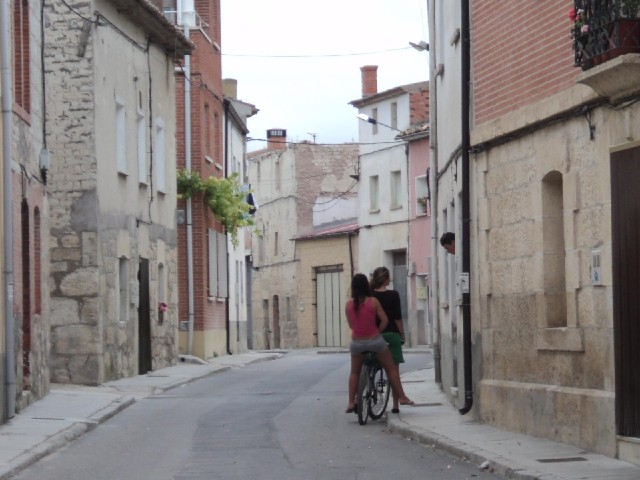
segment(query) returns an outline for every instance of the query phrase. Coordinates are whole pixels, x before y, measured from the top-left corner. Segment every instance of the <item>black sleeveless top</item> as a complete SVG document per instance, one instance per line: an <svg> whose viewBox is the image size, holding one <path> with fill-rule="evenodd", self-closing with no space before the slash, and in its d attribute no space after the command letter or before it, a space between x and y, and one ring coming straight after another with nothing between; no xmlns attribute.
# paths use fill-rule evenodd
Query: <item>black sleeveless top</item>
<svg viewBox="0 0 640 480"><path fill-rule="evenodd" d="M402 319L400 298L398 292L394 290L388 290L380 292L373 290L372 295L378 300L386 314L389 321L386 327L382 333L390 333L388 332L400 333L396 324L395 320L400 320ZM380 325L380 319L376 316L376 324Z"/></svg>

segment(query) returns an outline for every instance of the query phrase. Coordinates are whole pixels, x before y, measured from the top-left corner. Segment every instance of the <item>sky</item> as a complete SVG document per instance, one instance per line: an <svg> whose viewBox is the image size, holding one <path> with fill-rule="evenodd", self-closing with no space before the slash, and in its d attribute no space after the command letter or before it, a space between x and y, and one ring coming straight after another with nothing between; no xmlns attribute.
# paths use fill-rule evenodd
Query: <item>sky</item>
<svg viewBox="0 0 640 480"><path fill-rule="evenodd" d="M288 141L311 141L328 144L358 141L358 111L348 103L361 97L361 66L378 65L378 92L402 85L428 80L428 53L411 48L409 42L428 41L427 0L323 0L319 2L300 0L221 0L222 50L222 78L235 78L238 83L238 99L254 105L260 111L248 120L249 138L265 139L267 129L286 128ZM248 151L264 148L264 142L249 140Z"/></svg>

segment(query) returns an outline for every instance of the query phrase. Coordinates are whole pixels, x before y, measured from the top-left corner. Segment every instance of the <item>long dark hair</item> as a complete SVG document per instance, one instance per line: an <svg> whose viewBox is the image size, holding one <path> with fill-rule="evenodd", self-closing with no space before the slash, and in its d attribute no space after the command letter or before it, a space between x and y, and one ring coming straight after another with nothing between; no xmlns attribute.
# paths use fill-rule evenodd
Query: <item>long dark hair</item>
<svg viewBox="0 0 640 480"><path fill-rule="evenodd" d="M351 285L351 297L353 301L353 306L355 311L357 312L361 303L363 303L366 297L370 296L370 292L369 283L367 277L363 273L358 273L352 278Z"/></svg>
<svg viewBox="0 0 640 480"><path fill-rule="evenodd" d="M370 284L370 289L374 290L383 286L386 281L390 279L390 275L389 271L387 267L382 266L375 269L373 272Z"/></svg>

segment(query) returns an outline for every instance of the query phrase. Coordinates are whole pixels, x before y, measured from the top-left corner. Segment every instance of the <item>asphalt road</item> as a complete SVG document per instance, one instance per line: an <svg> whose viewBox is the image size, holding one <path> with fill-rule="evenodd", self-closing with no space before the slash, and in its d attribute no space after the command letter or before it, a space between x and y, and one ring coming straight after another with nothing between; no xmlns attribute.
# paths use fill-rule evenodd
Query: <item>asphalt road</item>
<svg viewBox="0 0 640 480"><path fill-rule="evenodd" d="M143 399L62 450L42 460L16 476L16 480L139 480L291 479L384 480L397 478L443 480L498 478L494 475L479 471L477 467L387 432L383 421L371 421L363 427L358 424L356 415L344 413L349 362L348 354L319 354L311 350L292 352L277 360L254 364L215 375L164 393ZM424 368L430 360L427 354L406 354L407 363L402 365L402 371Z"/></svg>

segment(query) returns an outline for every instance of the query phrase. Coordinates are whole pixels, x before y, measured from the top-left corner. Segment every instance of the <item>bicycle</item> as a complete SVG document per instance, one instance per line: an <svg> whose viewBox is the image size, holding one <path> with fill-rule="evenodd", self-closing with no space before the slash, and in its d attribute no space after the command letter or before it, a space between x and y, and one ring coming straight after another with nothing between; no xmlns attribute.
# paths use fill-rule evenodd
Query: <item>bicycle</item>
<svg viewBox="0 0 640 480"><path fill-rule="evenodd" d="M378 362L375 353L367 352L360 375L357 392L357 410L358 420L360 425L365 425L369 416L375 420L380 419L385 412L388 402L390 390L390 383L386 372Z"/></svg>

